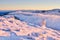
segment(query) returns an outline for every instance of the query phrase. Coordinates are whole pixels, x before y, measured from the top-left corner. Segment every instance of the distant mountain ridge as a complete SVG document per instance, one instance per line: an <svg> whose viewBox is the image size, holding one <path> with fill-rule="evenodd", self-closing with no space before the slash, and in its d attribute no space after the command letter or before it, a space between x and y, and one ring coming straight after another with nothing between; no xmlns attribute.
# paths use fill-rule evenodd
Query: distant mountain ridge
<svg viewBox="0 0 60 40"><path fill-rule="evenodd" d="M53 15L51 14L56 15L60 15L60 9L53 9L51 10L0 10L0 16L7 15L8 13L20 11L25 12L37 13L48 14L49 14Z"/></svg>

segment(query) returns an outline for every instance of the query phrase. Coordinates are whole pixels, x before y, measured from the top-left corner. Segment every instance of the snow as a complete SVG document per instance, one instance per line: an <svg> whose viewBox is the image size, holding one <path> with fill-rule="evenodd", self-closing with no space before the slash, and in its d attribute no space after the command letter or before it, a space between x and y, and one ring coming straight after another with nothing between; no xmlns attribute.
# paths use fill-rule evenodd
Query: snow
<svg viewBox="0 0 60 40"><path fill-rule="evenodd" d="M60 30L60 24L59 26L60 22L59 19L60 21L60 16L59 15L55 15L55 13L53 16L53 13L49 12L48 16L47 14L45 15L42 13L37 13L25 12L18 11L16 12L9 13L9 15L12 15L19 19L20 21L24 21L25 22L29 24L27 25L29 25L34 24L31 26L39 25L37 26L41 26L41 23L43 19L48 20L45 22L47 22L46 26L53 29L58 30ZM52 15L49 14L51 13ZM57 12L57 14L58 14L58 13ZM30 23L31 23L32 24L30 24Z"/></svg>
<svg viewBox="0 0 60 40"><path fill-rule="evenodd" d="M8 14L1 16L0 17L0 40L55 40L53 39L58 40L60 39L60 24L59 26L60 22L60 16L58 15L54 15L50 12L48 12L52 14L51 15L49 14L38 13L34 13L27 11L29 12L17 11L12 11L14 12L9 12ZM39 34L39 36L37 37L32 36L31 33L35 33L34 32ZM57 13L56 10L55 13ZM28 34L29 34L29 35L28 36Z"/></svg>

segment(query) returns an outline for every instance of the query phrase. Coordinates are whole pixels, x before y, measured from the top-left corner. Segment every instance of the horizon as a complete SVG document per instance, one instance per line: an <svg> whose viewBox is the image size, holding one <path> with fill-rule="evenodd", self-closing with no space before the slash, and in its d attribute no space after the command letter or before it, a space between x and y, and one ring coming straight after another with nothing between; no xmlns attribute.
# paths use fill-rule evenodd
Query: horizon
<svg viewBox="0 0 60 40"><path fill-rule="evenodd" d="M54 8L50 9L0 9L1 10L49 10L60 9L60 8Z"/></svg>
<svg viewBox="0 0 60 40"><path fill-rule="evenodd" d="M0 0L0 10L47 10L56 9L60 9L60 0Z"/></svg>

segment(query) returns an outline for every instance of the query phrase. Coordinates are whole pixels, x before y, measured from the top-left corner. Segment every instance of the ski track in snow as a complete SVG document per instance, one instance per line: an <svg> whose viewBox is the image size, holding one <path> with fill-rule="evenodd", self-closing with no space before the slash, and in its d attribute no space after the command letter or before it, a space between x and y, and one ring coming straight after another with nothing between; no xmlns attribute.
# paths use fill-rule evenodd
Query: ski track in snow
<svg viewBox="0 0 60 40"><path fill-rule="evenodd" d="M37 13L33 14L28 12L24 12L16 11L18 12L13 12L8 15L7 15L3 17L1 15L0 20L0 40L60 40L60 31L56 30L55 30L51 28L46 27L47 20L45 20L50 18L52 21L55 20L54 22L58 20L55 19L60 19L60 16L54 15L50 15L36 14ZM31 16L34 16L43 18L43 20L41 22L41 26L30 23L29 22L30 25L27 24L29 23L24 22L26 21L22 21L15 19L16 18L14 16L16 16L17 16L17 14L21 15L26 15L27 16L28 13L30 17ZM35 26L29 26L31 25L35 25ZM15 14L14 15L13 17L13 15L11 14ZM35 27L36 25L38 27ZM20 17L19 15L18 17ZM34 20L35 20L35 19L34 18ZM38 21L39 23L39 20ZM33 21L32 20L32 22L33 22ZM25 17L25 16L24 16L24 17Z"/></svg>

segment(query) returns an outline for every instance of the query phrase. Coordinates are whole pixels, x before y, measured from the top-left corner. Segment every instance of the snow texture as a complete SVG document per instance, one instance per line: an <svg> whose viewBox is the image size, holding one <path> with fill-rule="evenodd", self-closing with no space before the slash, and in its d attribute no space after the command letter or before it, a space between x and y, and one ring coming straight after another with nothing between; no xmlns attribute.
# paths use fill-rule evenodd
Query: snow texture
<svg viewBox="0 0 60 40"><path fill-rule="evenodd" d="M18 10L14 11L0 11L0 40L60 40L60 16L58 15L56 15L59 14L58 11L58 9L54 10L56 9L52 10L50 10L47 12L43 11L45 10L41 11L33 11L29 10L23 11L25 10L19 10L17 11ZM57 13L57 14L52 14L55 13ZM39 13L38 14L38 12L39 12ZM43 13L42 14L42 12L43 12ZM47 15L47 13L48 13L48 14ZM51 14L50 15L50 13L51 13ZM53 13L52 13L52 12L53 12Z"/></svg>

